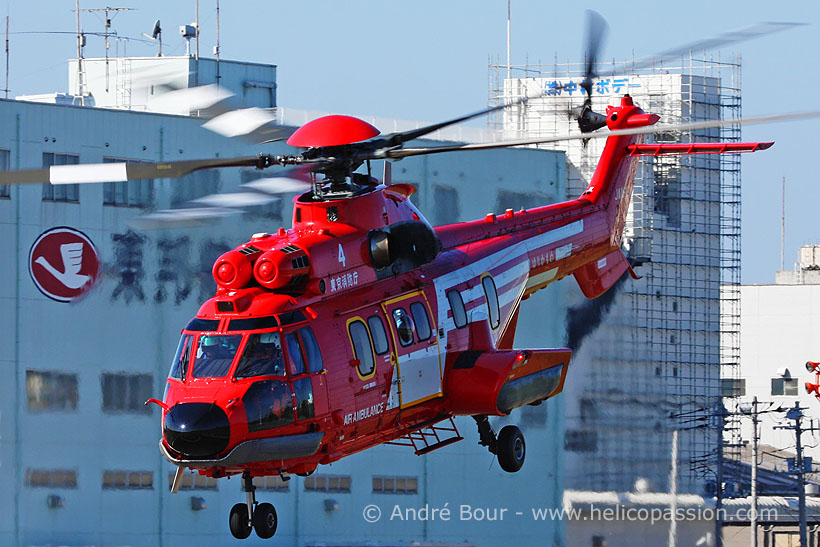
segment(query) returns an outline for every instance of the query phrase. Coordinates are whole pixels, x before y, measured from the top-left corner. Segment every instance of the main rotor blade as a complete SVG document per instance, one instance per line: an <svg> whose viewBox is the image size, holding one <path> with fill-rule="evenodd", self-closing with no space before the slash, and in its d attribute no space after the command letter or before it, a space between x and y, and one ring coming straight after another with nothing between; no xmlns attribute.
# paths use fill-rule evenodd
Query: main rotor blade
<svg viewBox="0 0 820 547"><path fill-rule="evenodd" d="M494 143L483 143L423 148L411 148L386 151L383 156L388 159L399 159L407 157L447 152L494 149L577 140L604 138L612 136L677 132L737 125L750 125L790 121L807 120L820 117L820 111L800 112L723 120L717 120L676 124L666 124L611 131L558 135L551 137L505 141Z"/></svg>
<svg viewBox="0 0 820 547"><path fill-rule="evenodd" d="M12 171L0 171L0 184L34 184L41 183L62 184L112 182L143 179L166 178L179 178L201 169L244 166L260 168L271 164L266 162L266 157L252 156L239 158L191 160L157 163L141 163L137 164L119 163L85 164L52 166L48 168Z"/></svg>
<svg viewBox="0 0 820 547"><path fill-rule="evenodd" d="M511 106L515 106L521 104L534 97L526 96L512 101L453 119L416 129L390 134L376 141L380 143L386 141L385 146L398 146L409 141L434 132L445 127L452 125L490 113L498 111Z"/></svg>
<svg viewBox="0 0 820 547"><path fill-rule="evenodd" d="M244 108L234 94L223 87L211 84L187 88L174 89L163 94L156 100L157 105L163 109L183 112L188 115L196 115L200 118L206 120L202 127L230 138L239 137L256 144L278 141L288 138L297 128L279 125L275 116L270 110L254 107Z"/></svg>
<svg viewBox="0 0 820 547"><path fill-rule="evenodd" d="M607 77L629 73L658 64L668 60L678 59L683 55L688 55L690 51L714 50L785 30L807 25L803 23L780 22L764 22L721 34L714 37L699 40L666 50L658 54L631 62L621 68L598 71L596 77Z"/></svg>
<svg viewBox="0 0 820 547"><path fill-rule="evenodd" d="M192 227L210 225L212 220L240 213L240 210L221 207L201 207L181 209L163 210L133 218L127 221L129 225L137 229L146 230L180 227Z"/></svg>

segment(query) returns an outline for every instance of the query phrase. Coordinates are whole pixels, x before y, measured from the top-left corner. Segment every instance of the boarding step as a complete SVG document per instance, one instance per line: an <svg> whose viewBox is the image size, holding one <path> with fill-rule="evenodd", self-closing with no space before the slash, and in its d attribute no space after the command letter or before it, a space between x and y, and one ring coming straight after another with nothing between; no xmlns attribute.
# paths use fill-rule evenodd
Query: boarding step
<svg viewBox="0 0 820 547"><path fill-rule="evenodd" d="M411 446L414 448L416 455L423 455L461 440L463 440L459 433L452 417L447 420L436 423L435 422L424 424L415 430L396 440L387 442L386 444L405 446Z"/></svg>

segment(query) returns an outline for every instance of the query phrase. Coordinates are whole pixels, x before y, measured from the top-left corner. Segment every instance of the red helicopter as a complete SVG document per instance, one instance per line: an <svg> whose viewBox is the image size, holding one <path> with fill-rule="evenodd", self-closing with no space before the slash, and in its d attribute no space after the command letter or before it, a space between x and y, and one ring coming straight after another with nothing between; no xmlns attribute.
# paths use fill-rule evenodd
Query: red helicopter
<svg viewBox="0 0 820 547"><path fill-rule="evenodd" d="M163 408L161 454L178 468L171 490L177 491L184 471L189 468L214 478L241 474L247 500L232 507L228 521L234 538L245 539L254 529L261 538L273 537L278 523L274 505L256 502L252 477L308 475L318 467L382 443L406 444L422 455L462 439L452 417L473 416L481 441L508 473L518 471L524 463L527 445L519 428L510 424L495 433L487 416L506 415L525 405L536 405L561 393L571 357L570 349L513 349L520 302L551 283L572 274L587 298L600 296L627 272L636 277L620 246L639 155L735 153L767 149L772 143L642 144L642 134L670 130L656 125L659 116L643 112L627 95L603 114L592 112L591 98L594 55L590 55L583 87L587 98L575 114L582 132L568 137L484 144L405 148L405 143L451 125L510 105L505 105L419 129L380 137L375 126L348 116L327 116L310 122L288 137L288 144L307 149L300 154L142 164L77 165L0 173L0 183L64 183L180 177L195 170L216 167L294 165L284 176L310 180L310 189L293 200L293 226L259 234L220 257L212 267L218 290L183 329L162 400L149 400ZM409 199L414 190L408 184L391 184L388 162L418 155L602 137L608 138L588 188L575 200L517 211L509 210L469 222L432 227ZM371 160L387 160L382 182L371 176ZM673 129L716 127L739 120L686 124Z"/></svg>

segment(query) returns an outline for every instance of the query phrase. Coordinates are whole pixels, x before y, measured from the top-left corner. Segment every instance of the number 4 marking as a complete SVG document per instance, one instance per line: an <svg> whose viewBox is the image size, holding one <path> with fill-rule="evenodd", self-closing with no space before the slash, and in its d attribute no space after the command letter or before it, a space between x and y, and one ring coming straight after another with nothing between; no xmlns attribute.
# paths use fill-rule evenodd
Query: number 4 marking
<svg viewBox="0 0 820 547"><path fill-rule="evenodd" d="M346 258L341 244L339 244L338 253L338 261L343 264L342 265L346 267Z"/></svg>

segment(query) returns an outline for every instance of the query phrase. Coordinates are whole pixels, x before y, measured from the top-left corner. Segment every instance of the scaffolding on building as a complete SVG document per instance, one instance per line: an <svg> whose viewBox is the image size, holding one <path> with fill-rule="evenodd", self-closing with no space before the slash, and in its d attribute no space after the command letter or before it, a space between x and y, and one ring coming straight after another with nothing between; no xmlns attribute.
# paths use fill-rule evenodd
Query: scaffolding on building
<svg viewBox="0 0 820 547"><path fill-rule="evenodd" d="M736 155L641 157L624 235L625 251L643 279L624 283L607 318L574 356L573 371L580 389L574 400L567 397L565 449L574 456L567 461L567 489L630 491L638 478L647 478L656 490L667 487L672 430L679 430L679 491L700 492L711 479L718 452L739 444L739 429L728 423L723 436L710 418L722 401L721 386L739 376L740 264L740 158ZM660 115L662 124L741 117L740 56L727 61L690 57L635 71L628 61L599 66L599 72L619 70L623 75L593 80L593 109L599 113L627 92L646 111ZM544 92L543 96L497 114L490 124L507 138L535 138L578 131L570 111L584 102L579 85L584 76L584 63L559 64L511 66L512 78L504 80L508 65L490 64L490 105ZM575 198L586 188L603 148L603 139L546 144L539 147L566 151L569 198ZM645 142L740 141L740 126L731 124L725 128L647 135Z"/></svg>

